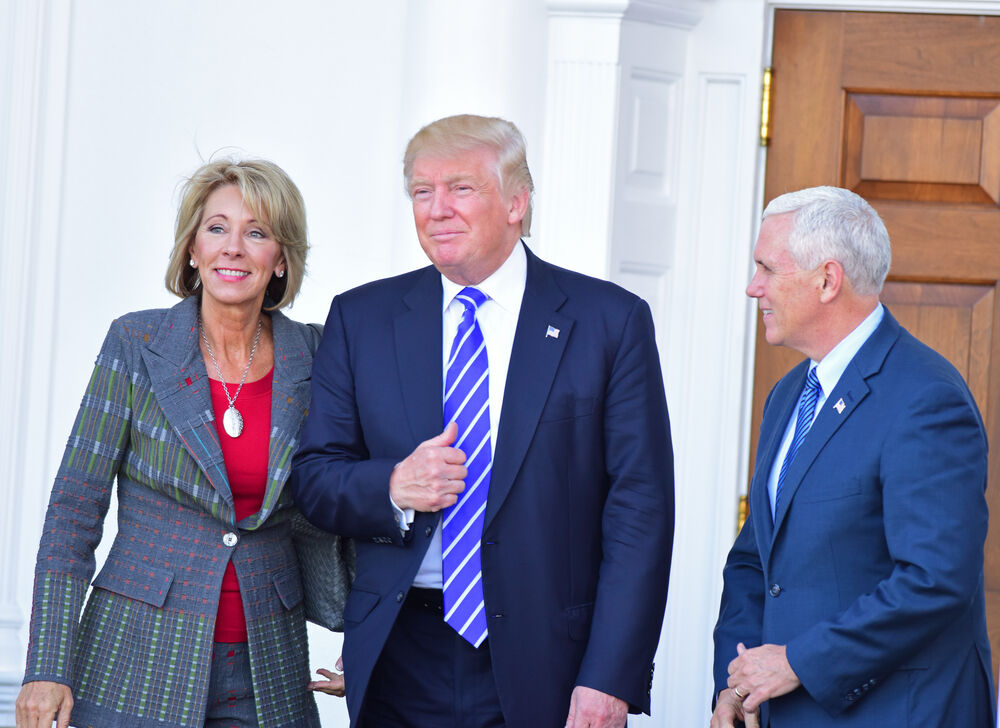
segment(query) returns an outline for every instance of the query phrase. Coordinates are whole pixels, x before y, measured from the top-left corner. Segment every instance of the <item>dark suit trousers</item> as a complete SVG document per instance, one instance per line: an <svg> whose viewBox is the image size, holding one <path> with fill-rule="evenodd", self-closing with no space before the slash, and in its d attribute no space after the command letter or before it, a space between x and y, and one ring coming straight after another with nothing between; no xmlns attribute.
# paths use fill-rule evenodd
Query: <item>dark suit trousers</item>
<svg viewBox="0 0 1000 728"><path fill-rule="evenodd" d="M493 728L505 725L493 676L488 638L477 650L444 622L441 591L413 588L409 593L374 669L361 712L360 728Z"/></svg>

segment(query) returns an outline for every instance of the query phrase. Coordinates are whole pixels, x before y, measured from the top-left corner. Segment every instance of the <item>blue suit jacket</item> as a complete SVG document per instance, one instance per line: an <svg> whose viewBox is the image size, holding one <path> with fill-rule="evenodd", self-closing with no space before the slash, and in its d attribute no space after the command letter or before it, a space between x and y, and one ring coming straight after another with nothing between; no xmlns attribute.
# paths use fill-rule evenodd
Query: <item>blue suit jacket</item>
<svg viewBox="0 0 1000 728"><path fill-rule="evenodd" d="M622 288L545 264L529 252L526 288L516 330L497 440L482 543L483 577L493 671L508 726L562 726L574 684L586 685L620 697L648 713L652 665L665 605L673 528L672 450L660 368L648 305ZM420 443L442 431L442 289L439 272L430 267L348 291L334 299L314 367L313 398L290 483L302 512L318 526L357 538L357 577L345 611L344 663L352 724L357 721L370 675L441 516L420 512L404 537L394 522L387 489L391 469ZM558 337L545 335L550 326L559 330Z"/></svg>
<svg viewBox="0 0 1000 728"><path fill-rule="evenodd" d="M854 357L822 408L788 472L773 524L766 485L782 437L805 380L809 361L799 364L774 387L765 406L750 496L750 514L728 558L719 620L715 632L715 693L726 687L727 665L736 655L736 642L787 644L787 656L803 687L764 704L762 718L774 728L840 726L930 726L974 728L993 726L990 657L984 610L983 547L987 531L987 441L978 409L959 373L939 355L915 339L887 311L881 324Z"/></svg>

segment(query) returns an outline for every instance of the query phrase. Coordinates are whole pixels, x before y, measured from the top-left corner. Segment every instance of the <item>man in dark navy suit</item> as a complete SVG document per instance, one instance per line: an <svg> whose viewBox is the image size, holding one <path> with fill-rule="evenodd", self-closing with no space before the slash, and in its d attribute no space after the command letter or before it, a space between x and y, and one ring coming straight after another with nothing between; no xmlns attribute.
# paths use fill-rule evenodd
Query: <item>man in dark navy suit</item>
<svg viewBox="0 0 1000 728"><path fill-rule="evenodd" d="M520 240L529 232L532 188L522 136L511 123L498 119L457 115L427 125L408 143L403 170L420 244L434 265L337 295L332 304L313 373L312 403L294 465L293 486L297 502L312 523L357 539L357 577L346 607L343 661L352 726L474 727L624 727L627 711L649 711L653 660L665 608L674 523L672 455L666 404L650 312L645 302L615 285L557 268L538 259Z"/></svg>
<svg viewBox="0 0 1000 728"><path fill-rule="evenodd" d="M889 237L880 218L866 201L844 188L818 187L782 195L767 206L754 254L756 270L746 292L760 303L768 343L791 347L808 357L774 386L765 406L750 493L750 514L727 559L720 615L715 632L716 707L711 727L730 728L740 721L778 728L917 726L924 728L993 728L990 648L985 624L983 550L987 529L987 441L979 411L962 377L947 361L905 331L878 300L890 263Z"/></svg>

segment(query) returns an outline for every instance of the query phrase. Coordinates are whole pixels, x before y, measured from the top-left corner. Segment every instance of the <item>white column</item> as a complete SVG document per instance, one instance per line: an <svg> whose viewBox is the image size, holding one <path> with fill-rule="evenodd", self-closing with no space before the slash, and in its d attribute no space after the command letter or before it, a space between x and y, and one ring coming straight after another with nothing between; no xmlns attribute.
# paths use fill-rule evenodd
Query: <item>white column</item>
<svg viewBox="0 0 1000 728"><path fill-rule="evenodd" d="M403 54L402 93L398 138L399 205L396 209L396 233L390 264L393 273L427 265L427 260L420 248L414 230L411 210L402 190L402 158L406 143L425 124L449 115L466 113L501 117L517 124L528 144L528 161L537 185L541 166L543 104L539 102L545 94L545 10L540 0L504 0L500 2L470 2L466 0L420 0L408 3L405 24L406 47Z"/></svg>
<svg viewBox="0 0 1000 728"><path fill-rule="evenodd" d="M0 315L3 327L3 371L0 386L0 474L0 524L0 586L0 725L14 725L13 706L23 674L34 557L51 479L47 426L52 380L52 343L50 339L54 308L51 298L41 295L40 278L54 276L58 261L57 246L71 0L15 0L3 6L0 30L4 37L2 67L9 70L0 87L0 108L6 109L0 133L3 176L0 180L0 230L4 264L0 268Z"/></svg>

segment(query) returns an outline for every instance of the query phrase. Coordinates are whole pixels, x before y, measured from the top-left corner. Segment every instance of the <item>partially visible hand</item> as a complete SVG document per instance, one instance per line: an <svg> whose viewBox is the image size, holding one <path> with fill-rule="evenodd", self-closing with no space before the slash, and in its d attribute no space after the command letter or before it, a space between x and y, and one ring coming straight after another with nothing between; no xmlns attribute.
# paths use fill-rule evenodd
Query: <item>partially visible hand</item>
<svg viewBox="0 0 1000 728"><path fill-rule="evenodd" d="M414 451L395 467L390 477L389 489L392 502L401 509L411 508L416 511L436 512L454 504L463 490L467 470L464 464L466 457L459 449L451 447L457 436L457 424L451 422L442 433L418 445Z"/></svg>
<svg viewBox="0 0 1000 728"><path fill-rule="evenodd" d="M711 717L710 728L734 728L738 721L742 721L747 728L759 728L759 709L751 712L746 712L742 701L734 694L732 689L725 689L720 694L717 701L715 710Z"/></svg>
<svg viewBox="0 0 1000 728"><path fill-rule="evenodd" d="M585 686L576 686L572 692L569 712L566 723L566 728L625 728L627 715L627 702L616 697Z"/></svg>
<svg viewBox="0 0 1000 728"><path fill-rule="evenodd" d="M766 644L748 650L741 642L737 646L738 656L728 666L729 677L727 683L730 688L738 688L745 697L742 704L744 712L753 712L765 701L791 692L802 684L787 660L785 645Z"/></svg>
<svg viewBox="0 0 1000 728"><path fill-rule="evenodd" d="M321 692L338 697L344 697L346 689L345 680L343 673L343 667L342 656L337 661L335 667L338 672L335 673L323 668L318 669L317 673L325 677L326 680L310 682L307 686L307 690Z"/></svg>
<svg viewBox="0 0 1000 728"><path fill-rule="evenodd" d="M73 704L72 692L67 685L48 681L32 681L23 685L16 700L15 709L16 728L51 728L53 720L57 722L58 728L68 728Z"/></svg>

